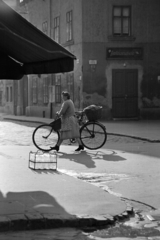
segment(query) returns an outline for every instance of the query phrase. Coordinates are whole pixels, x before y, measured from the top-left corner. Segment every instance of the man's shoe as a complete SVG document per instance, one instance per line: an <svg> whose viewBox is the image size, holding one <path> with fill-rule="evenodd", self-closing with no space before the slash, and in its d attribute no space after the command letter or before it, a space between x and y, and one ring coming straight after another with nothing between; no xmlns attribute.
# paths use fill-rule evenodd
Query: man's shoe
<svg viewBox="0 0 160 240"><path fill-rule="evenodd" d="M59 149L59 146L57 145L53 147L51 147L51 150L56 150L58 153Z"/></svg>
<svg viewBox="0 0 160 240"><path fill-rule="evenodd" d="M82 145L78 145L80 146L74 151L79 151L84 150L84 147Z"/></svg>

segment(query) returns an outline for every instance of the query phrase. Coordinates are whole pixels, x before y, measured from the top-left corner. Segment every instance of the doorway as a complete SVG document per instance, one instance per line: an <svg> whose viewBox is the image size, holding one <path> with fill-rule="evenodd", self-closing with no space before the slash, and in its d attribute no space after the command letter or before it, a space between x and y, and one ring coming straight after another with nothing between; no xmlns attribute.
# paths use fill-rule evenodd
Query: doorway
<svg viewBox="0 0 160 240"><path fill-rule="evenodd" d="M138 70L136 69L115 69L113 70L112 71L112 110L113 118L138 118Z"/></svg>

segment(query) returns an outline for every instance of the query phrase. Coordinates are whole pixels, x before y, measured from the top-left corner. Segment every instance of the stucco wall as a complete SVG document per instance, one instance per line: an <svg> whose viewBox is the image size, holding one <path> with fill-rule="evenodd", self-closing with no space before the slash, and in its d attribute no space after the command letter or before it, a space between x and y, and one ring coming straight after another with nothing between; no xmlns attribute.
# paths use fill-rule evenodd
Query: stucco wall
<svg viewBox="0 0 160 240"><path fill-rule="evenodd" d="M40 30L42 31L42 22L43 24L46 20L48 25L48 30L47 35L50 36L50 1L48 0L43 1L35 0L33 1L29 0L27 4L28 13L29 17L28 18L30 22Z"/></svg>
<svg viewBox="0 0 160 240"><path fill-rule="evenodd" d="M119 0L117 3L117 0L83 0L82 11L83 19L82 17L83 41L83 77L84 105L87 105L92 102L93 104L101 102L106 108L111 109L112 107L112 69L138 69L138 107L141 108L142 104L141 81L145 72L155 73L160 76L160 24L160 0L149 1L151 0ZM131 6L131 36L126 38L118 37L113 37L112 32L112 9L114 5L125 6ZM106 52L107 48L142 48L143 52L143 56L141 60L129 60L125 59L120 60L116 59L112 60L106 58ZM88 62L91 60L98 60L94 72Z"/></svg>
<svg viewBox="0 0 160 240"><path fill-rule="evenodd" d="M80 0L65 0L67 1L61 0L52 0L52 23L53 25L54 18L58 16L60 17L60 44L76 56L77 59L74 62L74 99L75 105L77 109L82 108L83 99L82 96L82 89L83 85L82 83L83 79L82 70L82 21L82 5L81 7L82 1ZM73 14L73 41L67 42L66 43L67 38L66 37L66 13L72 10ZM63 74L61 80L62 78L63 83L62 84L62 88L67 86L66 85L66 74Z"/></svg>
<svg viewBox="0 0 160 240"><path fill-rule="evenodd" d="M101 100L106 97L106 83L107 81L105 73L106 61L106 47L105 43L100 43L102 42L93 43L89 42L87 43L83 43L83 91L85 95L84 102L84 106L85 106L90 103L88 102L87 104L87 98L88 98L89 101L89 96L87 97L88 94L90 95L95 93L101 96ZM90 60L95 60L96 64L94 65L90 64ZM96 100L97 101L97 97L96 99L92 99L92 100L94 104ZM103 105L106 105L104 101L103 100Z"/></svg>

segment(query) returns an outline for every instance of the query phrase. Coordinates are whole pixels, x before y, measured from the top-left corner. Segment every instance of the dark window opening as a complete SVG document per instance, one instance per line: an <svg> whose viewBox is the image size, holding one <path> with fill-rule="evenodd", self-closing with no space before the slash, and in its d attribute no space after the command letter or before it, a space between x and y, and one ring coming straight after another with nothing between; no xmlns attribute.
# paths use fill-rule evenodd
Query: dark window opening
<svg viewBox="0 0 160 240"><path fill-rule="evenodd" d="M131 8L127 6L114 6L113 9L113 35L116 36L130 36L131 34Z"/></svg>

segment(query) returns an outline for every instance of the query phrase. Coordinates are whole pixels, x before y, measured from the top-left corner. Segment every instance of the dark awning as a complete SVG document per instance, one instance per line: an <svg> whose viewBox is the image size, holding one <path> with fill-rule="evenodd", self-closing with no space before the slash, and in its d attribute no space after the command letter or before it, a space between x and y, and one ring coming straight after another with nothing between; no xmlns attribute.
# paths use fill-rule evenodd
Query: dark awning
<svg viewBox="0 0 160 240"><path fill-rule="evenodd" d="M20 79L23 75L34 74L60 73L73 71L74 67L74 62L75 56L67 50L47 36L11 8L1 0L0 1L0 65L0 79Z"/></svg>

